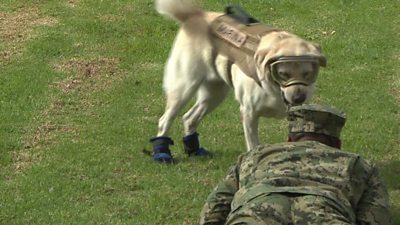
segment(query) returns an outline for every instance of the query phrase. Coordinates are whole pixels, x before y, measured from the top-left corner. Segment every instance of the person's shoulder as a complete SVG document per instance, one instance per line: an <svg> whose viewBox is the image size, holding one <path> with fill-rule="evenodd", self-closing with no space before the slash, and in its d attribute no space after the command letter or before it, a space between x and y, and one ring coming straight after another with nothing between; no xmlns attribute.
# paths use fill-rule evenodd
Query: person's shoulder
<svg viewBox="0 0 400 225"><path fill-rule="evenodd" d="M266 144L260 145L246 153L246 156L250 156L262 154L274 153L290 151L295 150L304 149L312 147L310 144L298 142L281 142L283 143Z"/></svg>
<svg viewBox="0 0 400 225"><path fill-rule="evenodd" d="M326 145L317 141L302 141L298 142L286 142L271 144L266 144L260 145L252 150L249 151L243 154L243 156L248 156L258 154L264 154L268 152L296 151L313 152L317 155L317 154L341 157L350 157L355 159L360 158L360 155L352 152L339 149Z"/></svg>
<svg viewBox="0 0 400 225"><path fill-rule="evenodd" d="M357 160L361 158L362 157L358 154L351 151L349 151L345 149L340 149L326 145L322 143L314 141L307 141L310 143L307 143L310 147L311 145L314 150L331 157L340 157L351 158L355 160Z"/></svg>
<svg viewBox="0 0 400 225"><path fill-rule="evenodd" d="M309 149L335 149L329 146L328 146L316 141L300 141L298 142L287 142L272 144L266 144L258 146L255 150L256 151L265 151L269 150L286 149L304 149L302 148Z"/></svg>
<svg viewBox="0 0 400 225"><path fill-rule="evenodd" d="M294 147L298 144L295 142L283 142L281 143L267 144L263 144L258 146L254 149L252 150L255 152L265 151L278 149L282 149Z"/></svg>
<svg viewBox="0 0 400 225"><path fill-rule="evenodd" d="M257 148L257 151L265 152L268 151L297 151L312 152L318 155L323 155L335 157L335 156L340 157L345 157L357 159L360 158L360 155L349 151L343 150L326 145L317 141L302 141L298 142L287 142L274 144L270 144L262 145Z"/></svg>
<svg viewBox="0 0 400 225"><path fill-rule="evenodd" d="M270 144L264 144L260 145L253 149L245 153L246 154L252 153L269 151L284 150L294 149L307 148L323 148L323 144L313 141L304 141L300 142L286 142Z"/></svg>
<svg viewBox="0 0 400 225"><path fill-rule="evenodd" d="M354 167L354 170L359 170L366 171L370 173L374 171L374 170L378 170L376 164L369 160L359 155L355 154L353 154L358 156L356 163Z"/></svg>

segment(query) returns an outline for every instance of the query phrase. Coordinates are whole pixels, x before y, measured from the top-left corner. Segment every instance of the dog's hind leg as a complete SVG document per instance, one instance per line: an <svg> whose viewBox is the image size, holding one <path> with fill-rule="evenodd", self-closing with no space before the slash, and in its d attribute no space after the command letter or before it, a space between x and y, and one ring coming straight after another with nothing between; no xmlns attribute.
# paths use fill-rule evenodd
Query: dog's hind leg
<svg viewBox="0 0 400 225"><path fill-rule="evenodd" d="M171 152L168 145L174 144L172 140L168 135L169 128L171 127L173 121L176 117L179 112L185 105L195 93L199 84L197 86L185 87L181 89L174 89L172 92L171 90L166 93L166 107L164 113L159 120L159 123L157 136L149 140L153 145L153 159L158 162L164 162L169 163L174 162Z"/></svg>
<svg viewBox="0 0 400 225"><path fill-rule="evenodd" d="M229 88L224 82L220 81L210 82L203 83L200 87L198 91L197 98L195 105L183 116L183 121L185 136L183 139L185 151L189 156L193 154L197 156L206 155L210 153L200 146L198 138L197 128L200 122L204 117L206 115L215 109L225 98L229 90Z"/></svg>
<svg viewBox="0 0 400 225"><path fill-rule="evenodd" d="M194 95L197 91L204 78L200 73L205 70L198 58L193 57L178 57L180 56L184 56L185 52L181 55L170 58L165 69L164 82L164 87L166 98L166 104L165 111L159 120L157 136L149 140L153 145L153 160L160 162L174 162L173 158L168 145L174 144L172 140L168 135L168 132L174 120L179 112Z"/></svg>
<svg viewBox="0 0 400 225"><path fill-rule="evenodd" d="M193 89L183 90L176 90L172 92L167 93L166 96L166 105L164 113L159 119L158 130L157 136L168 136L168 132L171 126L173 121L176 117L179 112L186 104L194 94L195 90L195 88L191 88Z"/></svg>

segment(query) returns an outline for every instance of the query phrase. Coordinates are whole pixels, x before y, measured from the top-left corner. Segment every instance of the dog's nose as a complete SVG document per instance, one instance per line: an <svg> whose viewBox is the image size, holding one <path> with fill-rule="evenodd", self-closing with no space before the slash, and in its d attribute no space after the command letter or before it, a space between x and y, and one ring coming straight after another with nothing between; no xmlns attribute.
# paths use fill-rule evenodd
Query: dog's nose
<svg viewBox="0 0 400 225"><path fill-rule="evenodd" d="M293 103L296 104L300 104L304 103L304 102L306 99L306 94L302 93L297 93L299 94L294 95L292 99Z"/></svg>

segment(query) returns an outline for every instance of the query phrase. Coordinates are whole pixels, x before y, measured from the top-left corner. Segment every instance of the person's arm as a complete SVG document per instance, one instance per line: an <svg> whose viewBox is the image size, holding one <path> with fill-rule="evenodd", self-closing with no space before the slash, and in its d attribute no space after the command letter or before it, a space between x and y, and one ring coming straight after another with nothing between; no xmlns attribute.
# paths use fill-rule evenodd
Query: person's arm
<svg viewBox="0 0 400 225"><path fill-rule="evenodd" d="M361 198L359 203L357 207L356 213L357 225L391 225L391 217L389 207L389 199L386 187L379 175L377 168L371 166L369 176L366 183L367 187Z"/></svg>
<svg viewBox="0 0 400 225"><path fill-rule="evenodd" d="M234 194L237 192L239 184L238 170L238 166L235 166L230 169L230 171L223 181L218 184L218 185L209 196L201 212L200 216L199 225L221 225L225 224L226 219L231 209L231 204Z"/></svg>

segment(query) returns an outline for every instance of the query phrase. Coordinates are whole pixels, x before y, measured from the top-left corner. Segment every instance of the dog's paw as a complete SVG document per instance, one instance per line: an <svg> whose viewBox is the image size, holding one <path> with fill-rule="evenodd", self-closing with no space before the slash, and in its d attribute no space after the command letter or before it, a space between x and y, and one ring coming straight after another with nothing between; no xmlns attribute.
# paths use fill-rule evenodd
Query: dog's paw
<svg viewBox="0 0 400 225"><path fill-rule="evenodd" d="M203 157L204 156L210 157L213 156L212 152L209 151L204 148L201 147L199 148L191 155Z"/></svg>
<svg viewBox="0 0 400 225"><path fill-rule="evenodd" d="M173 159L172 155L165 153L157 153L153 155L153 160L159 163L163 163L170 164L175 162L174 157Z"/></svg>

